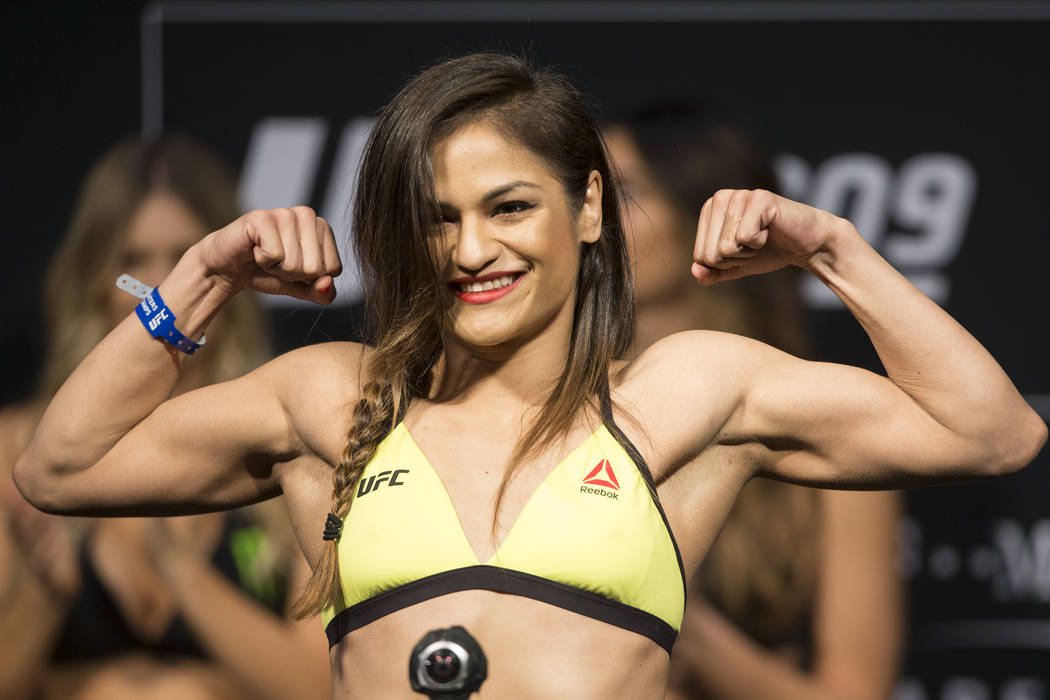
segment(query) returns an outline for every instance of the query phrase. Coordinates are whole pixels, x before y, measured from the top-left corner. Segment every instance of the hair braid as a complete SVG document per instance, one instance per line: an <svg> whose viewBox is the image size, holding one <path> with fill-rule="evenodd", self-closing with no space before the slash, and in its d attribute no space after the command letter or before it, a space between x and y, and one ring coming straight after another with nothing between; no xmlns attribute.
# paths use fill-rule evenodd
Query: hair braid
<svg viewBox="0 0 1050 700"><path fill-rule="evenodd" d="M341 460L333 474L333 511L341 520L348 513L357 482L381 442L403 417L411 400L429 392L431 371L439 346L436 324L423 320L394 330L384 343L380 343L369 360L367 376L374 378L364 384L354 409ZM341 591L339 587L337 541L328 539L324 543L321 557L304 591L292 606L291 615L299 620L318 613L328 605L340 599Z"/></svg>

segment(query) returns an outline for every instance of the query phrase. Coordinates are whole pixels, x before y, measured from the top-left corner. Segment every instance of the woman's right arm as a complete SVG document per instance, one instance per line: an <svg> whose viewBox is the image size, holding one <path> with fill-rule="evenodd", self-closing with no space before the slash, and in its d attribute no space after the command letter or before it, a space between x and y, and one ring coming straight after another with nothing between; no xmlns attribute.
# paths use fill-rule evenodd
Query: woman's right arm
<svg viewBox="0 0 1050 700"><path fill-rule="evenodd" d="M270 497L280 492L279 475L272 465L291 461L309 451L293 418L297 376L314 368L310 353L292 352L241 378L169 398L182 366L193 359L149 335L135 315L127 317L88 355L54 397L13 471L16 484L30 503L47 512L101 515L178 514L232 507ZM158 290L176 318L176 326L186 337L197 338L226 301L243 289L294 296L328 304L334 297L333 277L342 271L329 225L304 206L291 209L252 212L209 236L188 251Z"/></svg>

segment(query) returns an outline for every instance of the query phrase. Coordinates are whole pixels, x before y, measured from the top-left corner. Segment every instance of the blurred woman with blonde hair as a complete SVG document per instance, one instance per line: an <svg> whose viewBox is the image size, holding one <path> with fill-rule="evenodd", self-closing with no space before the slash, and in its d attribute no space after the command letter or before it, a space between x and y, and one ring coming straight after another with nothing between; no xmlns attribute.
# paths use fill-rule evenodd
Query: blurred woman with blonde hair
<svg viewBox="0 0 1050 700"><path fill-rule="evenodd" d="M49 400L81 360L134 307L136 300L113 285L119 273L128 273L151 287L160 283L187 249L213 228L238 215L233 174L214 155L185 137L167 136L151 142L131 137L108 151L90 170L81 188L67 234L52 261L46 280L48 351L37 393L31 399L0 411L0 467L3 471L0 528L0 629L7 651L0 662L0 696L7 698L176 697L184 698L289 697L307 688L324 695L330 682L323 658L324 638L315 622L289 623L282 618L284 603L310 572L296 547L280 500L232 512L168 519L63 519L38 512L23 500L11 484L10 471ZM204 359L182 375L174 393L238 377L268 359L260 309L254 297L241 295L216 318Z"/></svg>

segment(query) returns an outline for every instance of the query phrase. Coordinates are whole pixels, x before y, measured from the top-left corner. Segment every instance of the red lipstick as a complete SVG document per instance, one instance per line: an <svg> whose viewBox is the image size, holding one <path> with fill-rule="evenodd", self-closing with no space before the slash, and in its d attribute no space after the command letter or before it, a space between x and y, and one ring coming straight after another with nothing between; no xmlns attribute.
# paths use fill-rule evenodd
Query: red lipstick
<svg viewBox="0 0 1050 700"><path fill-rule="evenodd" d="M466 276L454 279L448 285L453 294L462 301L473 304L482 304L494 301L510 293L527 273L520 271L498 271L475 277ZM498 279L503 277L513 277L511 283L501 287L484 291L470 292L463 291L459 285L484 282Z"/></svg>

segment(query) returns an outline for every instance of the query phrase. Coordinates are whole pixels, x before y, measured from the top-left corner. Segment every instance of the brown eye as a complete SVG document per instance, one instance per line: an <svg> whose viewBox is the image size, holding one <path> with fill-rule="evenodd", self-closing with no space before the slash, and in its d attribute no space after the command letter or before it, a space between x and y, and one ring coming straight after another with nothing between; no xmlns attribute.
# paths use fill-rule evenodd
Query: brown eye
<svg viewBox="0 0 1050 700"><path fill-rule="evenodd" d="M501 203L494 208L493 215L510 215L520 213L526 211L535 207L535 204L522 201L515 200Z"/></svg>

